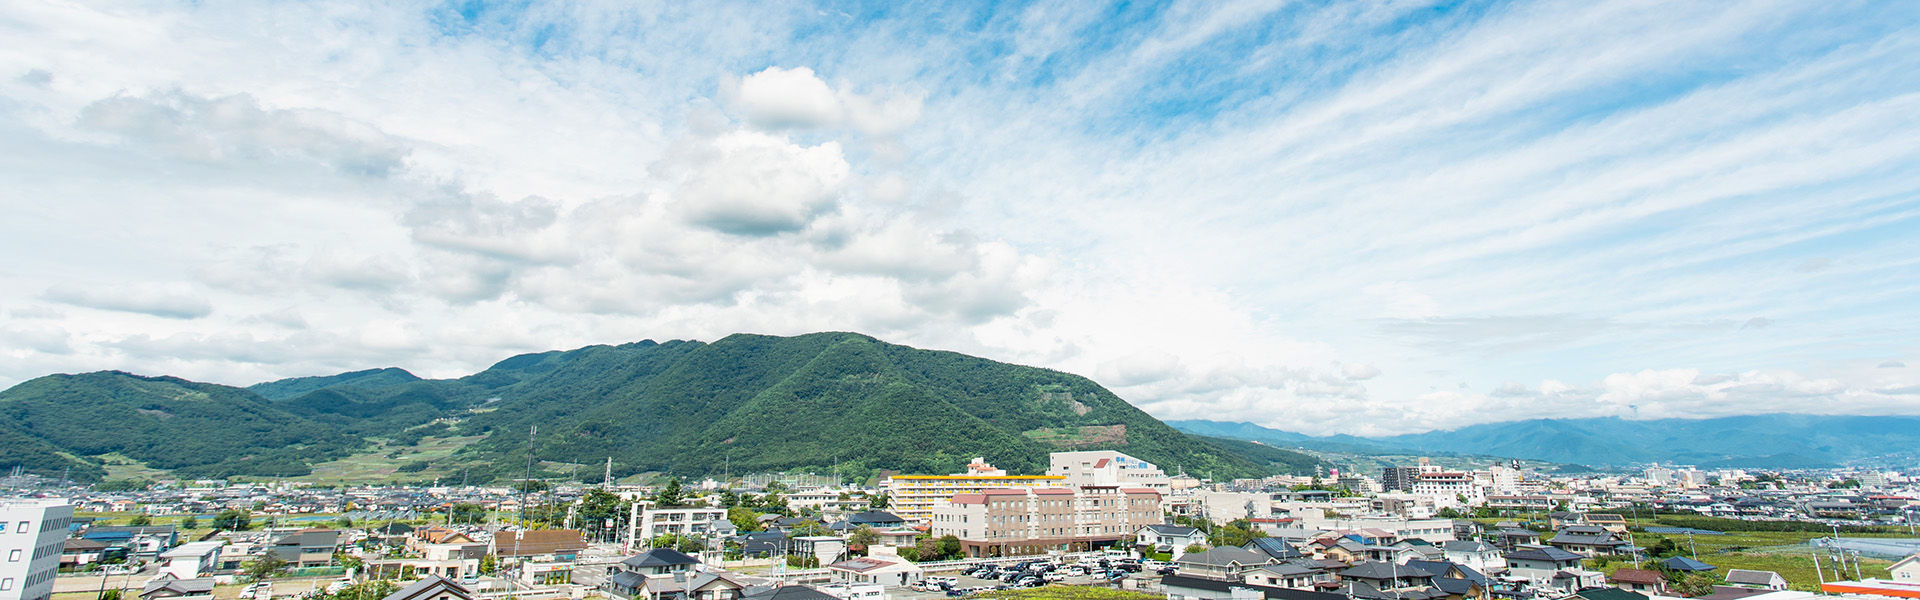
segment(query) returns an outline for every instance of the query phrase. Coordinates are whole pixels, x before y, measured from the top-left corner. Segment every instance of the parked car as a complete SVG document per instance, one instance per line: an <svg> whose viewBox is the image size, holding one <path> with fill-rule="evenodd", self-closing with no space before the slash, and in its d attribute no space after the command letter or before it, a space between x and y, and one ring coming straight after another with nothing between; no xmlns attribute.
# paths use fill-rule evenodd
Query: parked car
<svg viewBox="0 0 1920 600"><path fill-rule="evenodd" d="M239 598L248 599L271 597L271 583L263 582L257 582L246 586L238 595Z"/></svg>
<svg viewBox="0 0 1920 600"><path fill-rule="evenodd" d="M328 594L336 594L355 583L352 579L343 578L343 579L335 581L327 585L325 589Z"/></svg>

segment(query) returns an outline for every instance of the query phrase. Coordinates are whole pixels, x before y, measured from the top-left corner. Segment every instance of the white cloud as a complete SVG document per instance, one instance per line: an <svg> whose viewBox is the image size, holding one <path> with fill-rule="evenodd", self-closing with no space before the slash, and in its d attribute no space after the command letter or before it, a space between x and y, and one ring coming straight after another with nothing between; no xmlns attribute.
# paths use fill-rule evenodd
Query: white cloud
<svg viewBox="0 0 1920 600"><path fill-rule="evenodd" d="M1343 375L1346 379L1358 381L1372 379L1379 376L1381 372L1377 366L1369 363L1350 363L1342 366L1342 371Z"/></svg>
<svg viewBox="0 0 1920 600"><path fill-rule="evenodd" d="M173 284L147 284L92 286L62 284L47 288L42 298L75 306L105 310L138 313L173 319L194 319L208 316L214 311L211 303L188 286Z"/></svg>
<svg viewBox="0 0 1920 600"><path fill-rule="evenodd" d="M745 76L738 82L735 100L740 108L755 126L771 129L818 127L836 124L841 119L842 109L834 91L808 67L792 68L770 67L762 71Z"/></svg>

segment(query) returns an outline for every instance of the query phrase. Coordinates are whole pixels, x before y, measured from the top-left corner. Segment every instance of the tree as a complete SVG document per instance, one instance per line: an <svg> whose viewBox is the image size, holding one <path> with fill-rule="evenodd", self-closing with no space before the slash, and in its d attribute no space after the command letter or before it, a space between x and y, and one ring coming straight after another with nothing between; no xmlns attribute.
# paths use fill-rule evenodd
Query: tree
<svg viewBox="0 0 1920 600"><path fill-rule="evenodd" d="M809 536L819 536L828 534L828 529L818 521L811 519L806 519L794 526L788 533L787 537L791 538Z"/></svg>
<svg viewBox="0 0 1920 600"><path fill-rule="evenodd" d="M152 518L148 515L142 513L131 518L129 522L129 526L147 526L152 524Z"/></svg>
<svg viewBox="0 0 1920 600"><path fill-rule="evenodd" d="M473 524L485 519L485 509L479 505L471 503L457 503L449 508L449 523L460 523Z"/></svg>
<svg viewBox="0 0 1920 600"><path fill-rule="evenodd" d="M349 516L342 515L335 522L339 529L351 529L354 525L353 521Z"/></svg>
<svg viewBox="0 0 1920 600"><path fill-rule="evenodd" d="M727 518L741 532L759 531L761 527L757 520L759 514L749 508L737 506L727 509Z"/></svg>
<svg viewBox="0 0 1920 600"><path fill-rule="evenodd" d="M497 569L497 561L494 555L490 553L483 556L480 560L479 565L479 569L482 574L492 576Z"/></svg>
<svg viewBox="0 0 1920 600"><path fill-rule="evenodd" d="M1184 552L1190 554L1203 552L1207 551L1207 547L1202 544L1197 543L1187 546L1184 550Z"/></svg>
<svg viewBox="0 0 1920 600"><path fill-rule="evenodd" d="M288 563L273 552L267 551L257 558L242 565L242 572L256 581L265 580L279 574L288 568Z"/></svg>
<svg viewBox="0 0 1920 600"><path fill-rule="evenodd" d="M183 529L195 529L199 527L199 523L196 517L189 515L180 522L180 527Z"/></svg>
<svg viewBox="0 0 1920 600"><path fill-rule="evenodd" d="M99 600L120 600L121 596L121 590L117 589L106 589L98 596Z"/></svg>
<svg viewBox="0 0 1920 600"><path fill-rule="evenodd" d="M671 478L661 491L657 493L654 497L655 502L662 506L680 506L685 500L685 494L679 479L677 478Z"/></svg>
<svg viewBox="0 0 1920 600"><path fill-rule="evenodd" d="M360 558L343 551L335 551L332 556L334 563L358 573L364 567L364 561Z"/></svg>
<svg viewBox="0 0 1920 600"><path fill-rule="evenodd" d="M244 531L251 525L251 516L249 512L228 508L217 514L212 523L213 528L228 531Z"/></svg>
<svg viewBox="0 0 1920 600"><path fill-rule="evenodd" d="M1672 589L1681 595L1688 598L1703 596L1714 593L1715 578L1701 573L1692 573L1682 576L1672 583Z"/></svg>
<svg viewBox="0 0 1920 600"><path fill-rule="evenodd" d="M850 546L863 551L879 542L879 538L877 533L870 525L862 525L853 532L849 538L848 542Z"/></svg>
<svg viewBox="0 0 1920 600"><path fill-rule="evenodd" d="M1669 538L1662 538L1648 548L1649 554L1656 558L1664 558L1674 556L1681 554L1681 550L1673 540Z"/></svg>
<svg viewBox="0 0 1920 600"><path fill-rule="evenodd" d="M883 492L871 497L869 501L869 508L872 510L884 510L890 507L890 498L888 494Z"/></svg>
<svg viewBox="0 0 1920 600"><path fill-rule="evenodd" d="M957 558L961 556L963 549L962 542L955 535L949 534L940 537L938 546L941 556L949 558Z"/></svg>

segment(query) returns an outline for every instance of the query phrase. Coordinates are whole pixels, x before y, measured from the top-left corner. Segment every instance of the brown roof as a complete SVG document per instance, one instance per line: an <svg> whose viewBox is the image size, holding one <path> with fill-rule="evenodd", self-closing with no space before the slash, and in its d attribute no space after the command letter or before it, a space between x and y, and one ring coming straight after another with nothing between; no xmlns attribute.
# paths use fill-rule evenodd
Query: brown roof
<svg viewBox="0 0 1920 600"><path fill-rule="evenodd" d="M588 547L579 530L559 529L561 530L538 530L517 532L507 531L499 532L494 539L494 554L501 556L531 556L560 553L578 552Z"/></svg>
<svg viewBox="0 0 1920 600"><path fill-rule="evenodd" d="M1623 568L1617 570L1609 579L1617 582L1653 585L1660 585L1665 579L1661 573L1651 570Z"/></svg>

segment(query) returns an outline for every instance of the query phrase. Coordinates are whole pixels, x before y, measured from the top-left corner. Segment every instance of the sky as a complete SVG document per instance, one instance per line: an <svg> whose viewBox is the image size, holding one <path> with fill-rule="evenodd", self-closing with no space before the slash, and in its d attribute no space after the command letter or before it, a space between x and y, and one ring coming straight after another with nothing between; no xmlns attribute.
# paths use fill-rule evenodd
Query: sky
<svg viewBox="0 0 1920 600"><path fill-rule="evenodd" d="M1023 3L587 2L96 2L11 0L0 16L0 271L0 387L49 374L114 369L235 385L393 365L430 378L464 376L517 353L639 341L839 331L1086 375L1159 418L1242 421L1311 434L1389 435L1529 418L1697 418L1766 413L1920 415L1920 7L1904 2L1321 2Z"/></svg>

